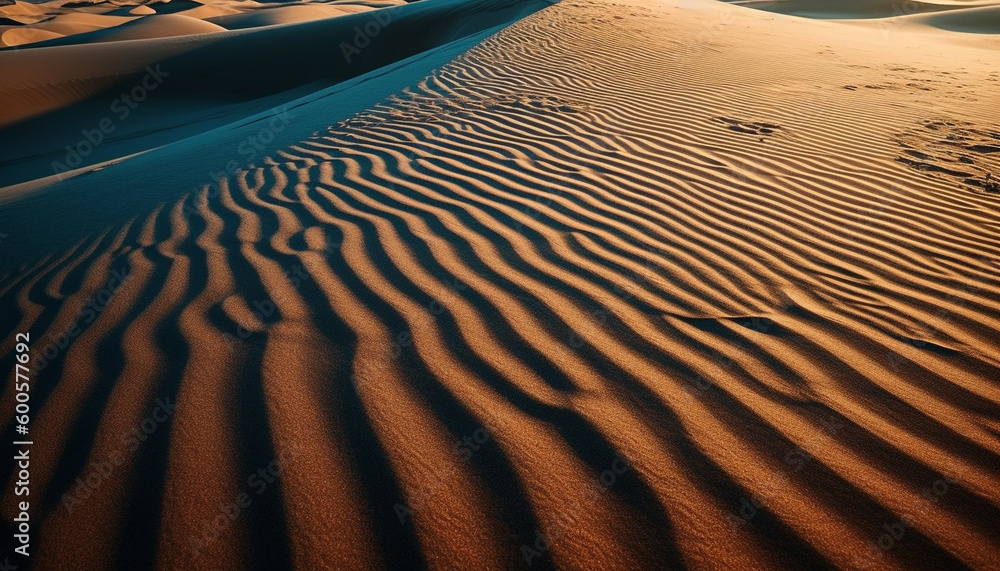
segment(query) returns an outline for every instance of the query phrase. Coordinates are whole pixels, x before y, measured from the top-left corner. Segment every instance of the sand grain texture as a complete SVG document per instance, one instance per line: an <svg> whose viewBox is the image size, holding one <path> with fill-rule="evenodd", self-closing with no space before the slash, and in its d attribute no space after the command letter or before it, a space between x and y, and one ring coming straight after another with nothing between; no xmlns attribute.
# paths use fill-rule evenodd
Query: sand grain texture
<svg viewBox="0 0 1000 571"><path fill-rule="evenodd" d="M291 104L299 118L271 146L224 178L194 186L176 181L230 159L236 142L268 119L161 149L56 183L0 191L1 248L21 248L0 266L3 370L12 369L12 332L30 330L38 354L76 323L80 330L33 380L33 502L37 502L35 568L562 569L998 569L1000 541L1000 194L987 192L986 175L1000 176L995 39L905 22L887 28L797 18L706 0L565 0L514 22L358 113L344 113L349 90ZM125 458L91 494L67 508L65 496L116 451ZM159 398L176 401L176 410L132 451L122 439L156 410ZM80 310L123 267L129 275L92 322L83 323ZM3 515L12 518L14 465L7 460ZM0 396L0 411L14 410L10 384ZM13 419L4 415L3 434L13 436ZM887 528L902 534L877 547Z"/></svg>

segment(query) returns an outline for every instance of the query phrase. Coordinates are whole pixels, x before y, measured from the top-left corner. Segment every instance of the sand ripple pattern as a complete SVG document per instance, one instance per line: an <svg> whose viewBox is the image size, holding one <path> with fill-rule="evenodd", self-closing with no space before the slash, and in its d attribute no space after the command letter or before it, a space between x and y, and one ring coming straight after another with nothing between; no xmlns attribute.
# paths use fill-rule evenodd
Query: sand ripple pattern
<svg viewBox="0 0 1000 571"><path fill-rule="evenodd" d="M40 568L516 569L761 568L994 568L1000 560L1000 219L995 199L900 166L887 117L875 110L859 129L796 140L796 117L725 116L725 103L754 97L749 90L675 92L708 72L652 50L639 59L621 47L636 39L594 11L559 5L521 21L382 104L272 155L260 164L79 245L2 277L0 308L45 345L65 332L70 342L37 374L34 427L47 441L31 473L43 512L36 565ZM854 150L834 158L819 152L833 145ZM765 135L726 125L770 125ZM177 405L165 420L157 408L164 399ZM127 275L122 286L110 284L116 270ZM2 410L14 409L8 387Z"/></svg>

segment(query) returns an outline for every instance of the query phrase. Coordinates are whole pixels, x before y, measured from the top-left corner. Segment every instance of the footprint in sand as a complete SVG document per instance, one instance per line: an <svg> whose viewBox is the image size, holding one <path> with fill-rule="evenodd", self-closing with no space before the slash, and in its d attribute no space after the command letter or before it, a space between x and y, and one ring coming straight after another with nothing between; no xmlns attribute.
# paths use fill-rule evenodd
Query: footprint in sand
<svg viewBox="0 0 1000 571"><path fill-rule="evenodd" d="M969 187L991 193L1000 192L995 174L1000 172L1000 132L994 128L963 121L945 119L925 120L921 125L895 137L896 142L902 149L902 153L895 160L912 168L935 176L952 178Z"/></svg>
<svg viewBox="0 0 1000 571"><path fill-rule="evenodd" d="M742 133L760 136L760 141L763 142L765 137L775 134L781 130L781 126L777 124L757 121L747 121L726 117L716 117L715 120L724 124L731 130Z"/></svg>

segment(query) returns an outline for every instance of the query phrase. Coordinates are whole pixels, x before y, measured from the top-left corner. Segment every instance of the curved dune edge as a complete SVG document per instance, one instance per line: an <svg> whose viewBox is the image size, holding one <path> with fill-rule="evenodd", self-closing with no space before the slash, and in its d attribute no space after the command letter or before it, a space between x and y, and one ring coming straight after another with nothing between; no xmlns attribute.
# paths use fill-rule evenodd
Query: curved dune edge
<svg viewBox="0 0 1000 571"><path fill-rule="evenodd" d="M100 41L104 42L166 37L223 32L227 30L222 26L180 14L167 14L154 17L143 17L111 28L95 32L91 41Z"/></svg>
<svg viewBox="0 0 1000 571"><path fill-rule="evenodd" d="M952 113L984 132L997 123L995 76L974 50L955 50L965 63L961 80L933 61L913 62L913 37L866 60L806 59L818 41L835 47L842 31L806 22L778 41L756 12L705 3L693 14L638 2L616 12L603 2L574 0L526 17L372 108L281 145L218 182L189 192L168 175L219 150L197 147L146 188L158 205L93 233L14 218L9 204L0 214L13 243L57 229L73 247L43 252L21 267L0 266L4 344L12 331L31 330L40 352L78 326L35 379L33 431L46 437L33 451L32 480L40 502L38 568L471 568L802 568L989 569L1000 557L1000 382L1000 209L997 196L899 164L893 134L921 129L928 113ZM67 188L88 192L141 164L126 162L68 182ZM15 204L38 213L59 206L58 188ZM304 117L338 109L333 97L296 108ZM700 34L705 17L725 25L709 43ZM5 460L5 510L10 510L13 462ZM133 209L123 188L121 201L91 207ZM926 98L916 78L926 78L939 99ZM880 41L862 29L849 43ZM8 386L0 410L14 409ZM79 486L102 469L93 489Z"/></svg>
<svg viewBox="0 0 1000 571"><path fill-rule="evenodd" d="M997 33L997 29L992 11L999 5L996 0L925 1L917 0L839 0L835 1L823 0L724 0L735 4L783 14L822 19L866 20L873 19L913 18L932 22L938 20L951 25L940 28L958 31L975 31L981 33ZM968 21L975 18L977 13L986 18L988 23L979 22L975 23Z"/></svg>
<svg viewBox="0 0 1000 571"><path fill-rule="evenodd" d="M211 18L206 21L218 24L227 29L241 29L272 25L277 25L340 16L351 13L361 12L402 3L402 0L396 0L370 5L362 3L343 4L339 3L325 4L311 4L279 6L265 10L261 10Z"/></svg>
<svg viewBox="0 0 1000 571"><path fill-rule="evenodd" d="M984 34L1000 34L1000 5L994 5L956 10L938 14L922 15L916 15L909 18L913 22L949 31Z"/></svg>
<svg viewBox="0 0 1000 571"><path fill-rule="evenodd" d="M260 3L249 1L207 0L203 2L170 2L154 4L161 12L146 4L120 6L109 1L76 3L62 0L54 0L40 5L21 2L0 6L0 24L20 25L27 33L13 35L5 46L36 47L176 36L224 31L315 20L371 10L406 3L401 0L372 1L362 0L335 0L295 5L283 5L279 3ZM117 33L110 29L131 21L138 25L129 26ZM44 42L57 37L65 37L60 43ZM40 30L49 34L31 31Z"/></svg>
<svg viewBox="0 0 1000 571"><path fill-rule="evenodd" d="M34 28L12 27L8 27L0 32L0 42L4 46L15 46L63 37L65 35L58 32Z"/></svg>
<svg viewBox="0 0 1000 571"><path fill-rule="evenodd" d="M303 95L401 62L494 27L501 26L550 4L539 0L428 0L420 2L324 19L249 29L119 42L111 41L72 45L38 46L18 51L0 51L0 68L15 79L0 86L0 188L100 163L161 146L252 115ZM130 28L101 30L112 37L130 32ZM158 16L196 22L183 16ZM129 24L142 29L144 19ZM52 42L74 42L73 38L60 38Z"/></svg>

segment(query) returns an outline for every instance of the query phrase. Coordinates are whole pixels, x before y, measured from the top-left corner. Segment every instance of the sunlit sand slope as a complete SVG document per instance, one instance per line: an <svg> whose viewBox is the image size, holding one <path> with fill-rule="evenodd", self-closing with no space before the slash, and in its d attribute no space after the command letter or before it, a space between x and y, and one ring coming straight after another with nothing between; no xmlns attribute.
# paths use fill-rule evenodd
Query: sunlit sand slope
<svg viewBox="0 0 1000 571"><path fill-rule="evenodd" d="M22 253L0 269L2 341L30 329L35 357L51 354L34 382L32 494L40 503L37 566L49 569L145 568L720 569L996 569L1000 554L1000 195L986 191L999 172L996 52L941 38L815 21L704 1L614 3L567 0L518 21L369 110L341 120L329 98L290 110L327 109L334 119L275 147L214 184L191 191L171 178L218 146L149 155L11 199L0 210L6 244L48 244L34 259ZM44 216L104 194L114 180L144 180L132 199L90 208L113 209L120 221L93 231L63 213ZM13 514L14 464L7 460L4 515ZM13 391L7 385L0 410L13 411ZM144 169L165 156L159 180Z"/></svg>

